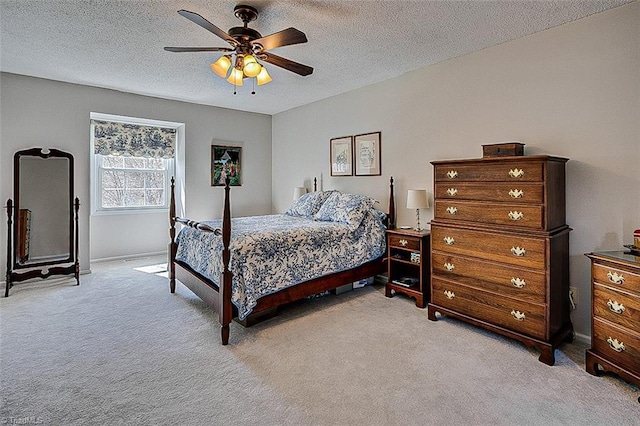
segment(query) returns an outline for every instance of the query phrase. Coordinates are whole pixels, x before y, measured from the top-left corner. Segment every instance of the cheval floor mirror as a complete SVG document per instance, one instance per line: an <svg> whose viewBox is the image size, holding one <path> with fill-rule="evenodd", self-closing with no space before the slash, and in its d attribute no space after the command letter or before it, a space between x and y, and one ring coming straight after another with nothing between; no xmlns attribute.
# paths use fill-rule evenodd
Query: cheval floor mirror
<svg viewBox="0 0 640 426"><path fill-rule="evenodd" d="M32 148L14 153L14 198L7 201L7 256L5 297L9 297L9 291L15 283L39 278L44 279L54 275L73 275L79 286L78 235L78 220L79 200L74 195L74 160L72 154L55 149Z"/></svg>

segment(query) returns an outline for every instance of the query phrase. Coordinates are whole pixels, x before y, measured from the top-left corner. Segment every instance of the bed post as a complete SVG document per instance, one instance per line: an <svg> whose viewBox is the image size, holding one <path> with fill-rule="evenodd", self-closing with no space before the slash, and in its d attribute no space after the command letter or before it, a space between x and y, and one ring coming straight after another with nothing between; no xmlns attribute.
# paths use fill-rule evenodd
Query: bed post
<svg viewBox="0 0 640 426"><path fill-rule="evenodd" d="M6 282L5 297L9 297L9 290L11 286L12 269L13 265L14 254L12 242L12 220L14 212L13 207L13 203L11 199L8 199L6 204L7 212L7 253L6 276Z"/></svg>
<svg viewBox="0 0 640 426"><path fill-rule="evenodd" d="M316 192L317 192L317 179L318 178L314 177L313 186L313 191Z"/></svg>
<svg viewBox="0 0 640 426"><path fill-rule="evenodd" d="M80 273L79 256L79 232L78 219L79 221L78 213L80 204L79 202L79 198L75 196L74 205L73 203L74 209L74 215L75 227L74 231L75 235L74 242L75 243L74 250L74 276L76 280L76 285L80 285L79 278Z"/></svg>
<svg viewBox="0 0 640 426"><path fill-rule="evenodd" d="M176 284L175 279L175 258L177 249L177 245L175 241L176 208L175 205L175 180L172 175L171 182L170 201L169 212L170 228L169 232L170 236L170 242L168 248L168 259L170 286L170 292L175 293Z"/></svg>
<svg viewBox="0 0 640 426"><path fill-rule="evenodd" d="M390 178L389 205L388 208L388 229L395 229L395 213L394 190L394 181L392 175Z"/></svg>
<svg viewBox="0 0 640 426"><path fill-rule="evenodd" d="M230 252L231 222L229 197L230 189L230 179L227 175L225 182L225 190L224 205L222 225L222 232L223 250L222 254L223 266L223 271L219 288L219 300L220 306L218 310L219 314L219 320L221 327L221 339L223 345L227 345L229 340L229 324L231 323L233 314L233 308L231 300L232 282L232 275L229 269L230 257Z"/></svg>

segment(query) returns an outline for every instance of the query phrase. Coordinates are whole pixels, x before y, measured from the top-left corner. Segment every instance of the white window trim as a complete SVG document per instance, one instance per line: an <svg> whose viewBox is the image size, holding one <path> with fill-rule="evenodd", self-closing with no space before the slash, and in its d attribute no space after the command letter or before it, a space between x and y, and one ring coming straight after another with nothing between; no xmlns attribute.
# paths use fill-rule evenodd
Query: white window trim
<svg viewBox="0 0 640 426"><path fill-rule="evenodd" d="M167 173L166 192L165 197L166 205L159 207L133 207L111 208L102 208L100 205L99 169L100 171L99 163L101 156L94 154L95 143L94 139L95 131L95 124L90 124L91 159L90 164L91 188L90 207L91 215L110 215L164 213L169 212L170 186L170 178L176 174L178 158L180 154L184 140L184 123L180 123L148 119L98 113L91 112L90 115L90 120L109 121L168 128L172 128L176 130L176 156L172 161L167 161ZM181 189L181 185L177 183L183 180L176 177L176 186ZM182 204L181 200L176 200L180 205L178 208L178 212L182 211Z"/></svg>
<svg viewBox="0 0 640 426"><path fill-rule="evenodd" d="M93 154L93 172L92 199L92 214L97 215L132 214L169 212L170 186L170 180L174 173L175 168L174 165L175 160L171 159L165 162L165 172L167 178L165 184L165 202L163 206L123 207L114 207L106 208L102 207L100 202L102 189L99 184L101 180L99 175L100 173L100 163L102 156L98 154Z"/></svg>

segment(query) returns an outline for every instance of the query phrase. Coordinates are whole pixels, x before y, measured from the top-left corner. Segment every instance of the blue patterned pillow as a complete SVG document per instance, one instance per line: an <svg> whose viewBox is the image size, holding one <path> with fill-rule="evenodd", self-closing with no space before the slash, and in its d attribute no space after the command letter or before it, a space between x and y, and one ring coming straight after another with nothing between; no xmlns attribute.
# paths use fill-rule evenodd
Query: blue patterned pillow
<svg viewBox="0 0 640 426"><path fill-rule="evenodd" d="M294 216L311 217L318 212L322 205L329 196L332 191L319 191L317 192L307 193L298 198L284 214Z"/></svg>
<svg viewBox="0 0 640 426"><path fill-rule="evenodd" d="M387 214L379 210L377 210L373 208L371 208L370 211L376 219L380 222L384 224L386 224L387 216Z"/></svg>
<svg viewBox="0 0 640 426"><path fill-rule="evenodd" d="M367 212L373 205L376 201L372 198L367 196L343 193L335 191L331 194L322 205L318 212L315 215L313 219L323 221L331 221L345 223L353 227L358 227Z"/></svg>

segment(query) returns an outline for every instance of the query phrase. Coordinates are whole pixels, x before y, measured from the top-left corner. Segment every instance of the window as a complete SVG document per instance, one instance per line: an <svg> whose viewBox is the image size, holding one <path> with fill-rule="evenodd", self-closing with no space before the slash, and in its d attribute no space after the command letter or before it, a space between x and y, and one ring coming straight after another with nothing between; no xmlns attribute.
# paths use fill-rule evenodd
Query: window
<svg viewBox="0 0 640 426"><path fill-rule="evenodd" d="M130 213L168 209L170 196L170 180L174 173L175 150L177 134L184 124L101 114L91 113L92 172L92 214Z"/></svg>
<svg viewBox="0 0 640 426"><path fill-rule="evenodd" d="M168 208L167 192L169 179L168 172L171 168L171 160L139 157L129 157L97 154L97 158L99 173L99 193L97 198L100 200L98 209L148 208Z"/></svg>

